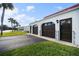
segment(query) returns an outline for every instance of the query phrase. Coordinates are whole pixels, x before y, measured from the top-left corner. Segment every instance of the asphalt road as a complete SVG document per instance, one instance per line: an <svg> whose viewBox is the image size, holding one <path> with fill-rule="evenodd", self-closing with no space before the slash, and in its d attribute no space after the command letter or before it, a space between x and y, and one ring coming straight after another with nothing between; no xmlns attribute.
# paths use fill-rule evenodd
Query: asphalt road
<svg viewBox="0 0 79 59"><path fill-rule="evenodd" d="M29 45L37 42L46 41L44 39L36 37L29 35L26 36L26 35L22 36L18 36L6 37L0 37L0 51L11 50L11 49L15 49L19 47L26 46L24 45Z"/></svg>

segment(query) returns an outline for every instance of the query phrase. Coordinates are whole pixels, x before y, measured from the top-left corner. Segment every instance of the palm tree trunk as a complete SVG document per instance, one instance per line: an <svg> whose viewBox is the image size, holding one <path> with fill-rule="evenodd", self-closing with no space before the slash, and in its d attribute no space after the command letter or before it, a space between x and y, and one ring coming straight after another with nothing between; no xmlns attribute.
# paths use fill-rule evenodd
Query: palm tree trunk
<svg viewBox="0 0 79 59"><path fill-rule="evenodd" d="M11 21L12 32L13 32L13 25Z"/></svg>
<svg viewBox="0 0 79 59"><path fill-rule="evenodd" d="M4 18L5 8L3 8L3 10L1 18L1 37L3 34L3 24Z"/></svg>

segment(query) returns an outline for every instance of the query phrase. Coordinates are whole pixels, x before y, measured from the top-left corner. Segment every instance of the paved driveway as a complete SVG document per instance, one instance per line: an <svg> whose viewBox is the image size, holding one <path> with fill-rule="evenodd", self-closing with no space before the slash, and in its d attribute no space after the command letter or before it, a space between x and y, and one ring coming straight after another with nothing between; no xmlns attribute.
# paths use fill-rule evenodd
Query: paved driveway
<svg viewBox="0 0 79 59"><path fill-rule="evenodd" d="M10 50L13 49L27 45L29 45L37 42L44 41L46 41L44 39L36 37L29 35L25 36L19 36L7 37L1 37L0 40L0 51L4 50L2 51L6 50Z"/></svg>

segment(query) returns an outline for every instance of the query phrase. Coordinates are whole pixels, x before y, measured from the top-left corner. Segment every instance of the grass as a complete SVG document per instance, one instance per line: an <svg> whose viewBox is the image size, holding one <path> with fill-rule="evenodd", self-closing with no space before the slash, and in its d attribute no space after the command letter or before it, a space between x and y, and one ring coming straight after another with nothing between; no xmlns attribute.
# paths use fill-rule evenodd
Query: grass
<svg viewBox="0 0 79 59"><path fill-rule="evenodd" d="M3 33L3 37L8 36L13 36L24 35L27 33L25 32L19 31L16 31L12 32L5 32ZM1 35L0 34L0 36L1 36Z"/></svg>
<svg viewBox="0 0 79 59"><path fill-rule="evenodd" d="M58 43L47 41L42 41L44 42L35 43L31 45L19 48L12 50L4 52L0 52L0 55L3 56L3 55L6 56L79 56L79 48L76 48L64 45Z"/></svg>

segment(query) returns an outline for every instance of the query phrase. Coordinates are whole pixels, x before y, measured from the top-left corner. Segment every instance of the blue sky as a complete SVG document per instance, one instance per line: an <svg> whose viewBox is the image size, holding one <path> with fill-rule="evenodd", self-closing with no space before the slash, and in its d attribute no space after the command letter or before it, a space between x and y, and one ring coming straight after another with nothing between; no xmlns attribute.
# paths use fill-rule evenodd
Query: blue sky
<svg viewBox="0 0 79 59"><path fill-rule="evenodd" d="M13 4L15 8L13 11L7 10L6 11L4 20L4 24L8 25L9 27L10 25L10 23L6 20L11 17L12 17L16 19L22 26L27 26L29 23L40 20L44 17L51 14L66 8L71 6L75 4L72 3L15 3ZM0 9L0 12L2 12L2 9ZM1 17L1 13L0 15Z"/></svg>

